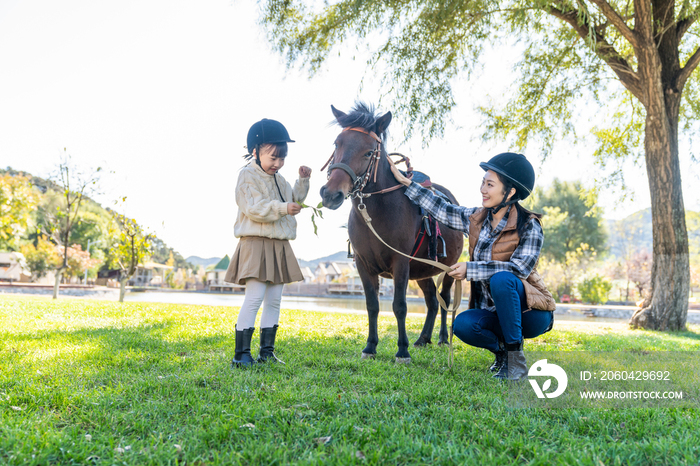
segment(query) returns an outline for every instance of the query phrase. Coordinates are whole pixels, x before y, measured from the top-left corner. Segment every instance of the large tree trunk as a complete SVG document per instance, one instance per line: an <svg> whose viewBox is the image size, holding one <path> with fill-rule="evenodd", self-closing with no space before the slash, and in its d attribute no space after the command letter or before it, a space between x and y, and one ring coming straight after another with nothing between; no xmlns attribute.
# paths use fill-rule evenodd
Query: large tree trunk
<svg viewBox="0 0 700 466"><path fill-rule="evenodd" d="M690 277L688 244L677 144L669 143L668 132L664 135L661 127L667 125L655 124L648 115L646 135L646 164L651 195L653 238L653 258L651 292L637 312L633 316L630 323L633 327L660 330L680 330L685 328L687 316Z"/></svg>
<svg viewBox="0 0 700 466"><path fill-rule="evenodd" d="M675 37L670 34L653 34L652 28L659 25L652 22L643 2L637 2L637 6L642 8L638 26L643 38L644 45L639 57L639 67L644 87L643 101L646 111L645 134L645 157L651 197L653 236L653 258L651 292L630 322L631 326L657 330L680 330L686 327L690 276L688 242L678 154L678 127L681 91L676 85L677 71L679 67ZM664 17L661 12L668 14L673 18L672 2L659 1L655 6L658 19Z"/></svg>

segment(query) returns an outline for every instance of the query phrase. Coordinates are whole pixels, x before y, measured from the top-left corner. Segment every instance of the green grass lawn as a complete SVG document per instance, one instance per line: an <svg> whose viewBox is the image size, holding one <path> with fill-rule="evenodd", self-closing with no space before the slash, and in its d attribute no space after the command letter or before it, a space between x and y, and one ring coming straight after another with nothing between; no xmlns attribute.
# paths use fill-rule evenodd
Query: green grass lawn
<svg viewBox="0 0 700 466"><path fill-rule="evenodd" d="M233 328L239 308L38 298L0 296L0 464L251 464L574 464L595 465L634 464L700 464L700 411L696 408L595 410L518 408L513 405L506 384L497 383L484 371L493 360L489 353L456 342L454 369L448 369L446 348L409 348L414 361L409 365L394 364L397 334L394 316L379 317L380 344L376 360L360 360L366 337L366 316L351 314L327 314L283 309L276 353L287 365L263 365L247 370L232 370ZM556 325L553 331L527 344L526 350L700 351L700 327L679 333L635 332L613 324L572 326ZM411 342L418 336L423 319L411 316L407 323ZM257 354L257 331L253 353Z"/></svg>

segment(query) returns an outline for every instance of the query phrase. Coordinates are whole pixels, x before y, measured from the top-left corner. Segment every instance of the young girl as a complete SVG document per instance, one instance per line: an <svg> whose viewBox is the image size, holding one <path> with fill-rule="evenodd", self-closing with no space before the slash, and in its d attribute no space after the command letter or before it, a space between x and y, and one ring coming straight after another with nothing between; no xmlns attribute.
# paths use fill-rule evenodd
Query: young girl
<svg viewBox="0 0 700 466"><path fill-rule="evenodd" d="M454 264L449 275L459 280L467 279L472 282L469 309L456 316L453 329L454 335L470 345L491 350L497 356L490 369L498 379L519 380L527 376L528 370L523 350L523 339L539 336L552 328L555 302L537 272L536 268L544 238L539 215L525 209L517 202L528 197L534 187L535 175L532 165L522 154L502 153L479 165L485 172L481 187L482 208L469 208L451 204L416 183L412 183L392 165L392 171L397 181L409 187L404 194L444 224L468 234L470 262Z"/></svg>
<svg viewBox="0 0 700 466"><path fill-rule="evenodd" d="M305 166L299 167L299 178L293 188L278 172L283 167L288 149L287 143L292 142L286 129L279 121L264 119L253 124L248 133L246 160L251 160L240 172L236 186L235 199L239 208L234 228L235 237L240 238L226 274L225 281L246 286L245 297L237 319L235 335L235 354L232 367L249 366L257 361L252 358L250 349L256 317L261 304L263 308L260 333L260 350L257 362L273 361L283 363L274 355L274 345L279 319L281 298L284 284L303 280L303 275L288 240L296 239L296 221L294 217L301 211L300 203L307 197L311 169Z"/></svg>

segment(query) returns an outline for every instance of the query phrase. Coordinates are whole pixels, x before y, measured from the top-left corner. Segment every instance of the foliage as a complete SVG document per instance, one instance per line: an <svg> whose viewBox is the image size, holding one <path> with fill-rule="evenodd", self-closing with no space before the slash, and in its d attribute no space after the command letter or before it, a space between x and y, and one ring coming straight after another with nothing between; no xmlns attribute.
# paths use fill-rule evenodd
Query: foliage
<svg viewBox="0 0 700 466"><path fill-rule="evenodd" d="M571 296L573 285L564 272L564 267L562 263L554 260L551 260L546 257L541 257L537 267L538 272L541 276L545 283L547 288L551 293L556 302L561 302L563 295L567 295Z"/></svg>
<svg viewBox="0 0 700 466"><path fill-rule="evenodd" d="M110 252L115 239L117 226L114 222L113 213L88 197L86 193L93 193L99 170L86 174L71 164L70 157L64 154L57 174L51 179L44 179L10 169L0 169L0 202L8 186L23 186L27 188L33 188L27 196L34 197L34 203L21 208L18 204L11 207L10 215L23 215L27 220L26 225L22 224L22 232L17 242L18 248L28 258L27 262L33 273L33 280L43 277L52 268L68 268L68 276L81 276L85 273L84 264L70 263L73 252L68 250L68 260L64 266L62 261L67 249L80 245L80 255L84 255L89 244L91 261L89 268L102 266L101 272L121 269L117 255ZM181 254L169 247L155 236L151 235L151 240L154 245L153 261L165 263L171 255L176 268L190 269L195 267L185 261ZM75 208L79 198L80 208L71 210L75 215L71 216L70 235L65 243L65 234L61 232L69 218L66 206L67 198ZM81 197L79 191L70 191L67 195L62 183L66 183L77 189L86 179L90 181L85 186ZM56 257L56 244L62 249ZM0 239L0 250L3 243ZM0 216L3 223L5 217Z"/></svg>
<svg viewBox="0 0 700 466"><path fill-rule="evenodd" d="M640 296L646 297L651 285L652 255L646 249L633 254L630 259L625 262L625 267L628 280L634 284Z"/></svg>
<svg viewBox="0 0 700 466"><path fill-rule="evenodd" d="M306 204L302 203L299 205L303 208L309 208L312 210L311 219L314 229L314 234L318 237L317 230L317 225L315 219L318 218L323 218L322 207L323 209L323 204L321 201L316 207L306 205Z"/></svg>
<svg viewBox="0 0 700 466"><path fill-rule="evenodd" d="M692 287L700 288L700 255L696 255L691 258L690 262L691 276L691 293L692 291Z"/></svg>
<svg viewBox="0 0 700 466"><path fill-rule="evenodd" d="M32 273L32 279L35 281L45 276L48 271L55 269L61 265L61 257L55 245L43 236L39 236L34 243L27 243L21 247L21 251L25 258L28 266Z"/></svg>
<svg viewBox="0 0 700 466"><path fill-rule="evenodd" d="M604 304L608 299L608 295L612 288L612 283L597 273L593 277L584 279L576 286L583 302L593 304Z"/></svg>
<svg viewBox="0 0 700 466"><path fill-rule="evenodd" d="M337 45L370 43L369 68L382 76L383 94L392 96L392 110L408 124L404 137L410 138L415 126L419 127L425 140L442 135L456 102L452 91L460 76L468 76L478 69L483 52L495 45L505 45L522 56L510 76L514 84L512 91L494 90L508 98L497 98L479 108L484 118L481 137L521 150L534 144L546 157L561 140L579 141L580 122L592 114L593 127L590 134L596 144L594 156L604 170L613 170L600 184L624 183L622 163L630 158L639 163L643 152L649 181L654 219L654 252L678 251L675 261L657 260L652 285L665 291L651 294L643 309L631 319L637 327L681 329L685 324L688 284L687 240L680 169L678 162L679 128L688 130L699 116L700 84L696 70L700 62L700 36L697 32L700 7L698 0L640 0L624 2L615 0L528 0L433 2L413 1L397 2L343 0L309 4L301 0L262 0L262 21L275 48L286 56L288 66L299 64L313 73L318 71Z"/></svg>
<svg viewBox="0 0 700 466"><path fill-rule="evenodd" d="M96 193L96 188L99 177L100 167L84 172L72 162L71 158L64 150L62 156L52 180L61 190L49 196L48 202L43 205L40 227L43 234L47 235L60 247L64 249L62 255L63 261L59 269L59 275L67 266L68 256L67 252L74 227L77 222L84 203L89 195Z"/></svg>
<svg viewBox="0 0 700 466"><path fill-rule="evenodd" d="M484 52L500 45L519 51L522 58L514 67L512 75L516 85L510 101L502 107L480 107L487 122L485 136L499 140L512 135L515 145L521 148L536 139L547 150L564 137L578 138L574 121L576 105L582 98L592 105L616 108L613 118L597 118L591 133L600 141L596 155L602 160L641 155L642 150L640 136L643 130L643 114L640 109L638 89L630 84L640 51L630 46L628 28L633 28L636 12L630 3L584 1L572 3L537 0L510 0L497 5L484 0L465 2L384 2L377 0L359 2L351 0L311 5L300 0L265 0L261 20L275 48L286 57L288 66L298 65L315 75L335 49L352 42L359 51L366 44L372 55L368 63L369 69L381 75L385 93L391 97L391 107L402 120L408 120L407 137L418 127L425 139L442 135L450 113L456 105L454 89L460 75L470 76L479 69ZM692 121L699 114L689 111L698 99L697 76L692 73L695 62L690 64L682 117ZM698 15L699 6L682 1L683 8L675 8L676 17L669 19L690 28ZM687 57L698 47L697 35L685 34L678 50ZM618 79L627 86L610 84Z"/></svg>
<svg viewBox="0 0 700 466"><path fill-rule="evenodd" d="M106 248L106 244L102 245L103 239L107 236L110 222L112 221L112 214L93 201L87 200L84 205L78 216L71 233L71 244L79 244L86 251L89 240L91 251L96 246L101 246Z"/></svg>
<svg viewBox="0 0 700 466"><path fill-rule="evenodd" d="M40 198L27 177L21 175L13 176L4 173L0 178L0 251L7 250L20 250L20 239L26 234L32 215Z"/></svg>
<svg viewBox="0 0 700 466"><path fill-rule="evenodd" d="M412 351L414 362L409 366L393 364L395 325L394 316L380 316L378 329L381 343L376 361L360 360L366 329L366 315L283 310L275 349L286 365L266 365L233 373L229 366L233 350L232 324L239 309L229 307L63 300L55 302L39 298L0 297L0 461L4 464L114 464L141 465L324 464L328 465L509 464L696 464L699 452L696 437L698 409L518 409L505 385L495 382L485 370L493 360L491 353L456 342L454 370L446 369L446 348L430 347ZM528 350L552 351L697 352L698 330L670 333L634 331L615 325L564 328L557 322L553 331L528 343ZM408 335L417 336L423 324L422 317L407 317ZM688 374L689 368L677 367L677 374Z"/></svg>
<svg viewBox="0 0 700 466"><path fill-rule="evenodd" d="M153 236L145 232L142 228L135 220L118 213L114 213L114 220L111 226L111 239L109 249L109 259L110 267L115 267L120 269L120 279L129 279L134 273L138 265L146 256L150 252L150 248Z"/></svg>
<svg viewBox="0 0 700 466"><path fill-rule="evenodd" d="M553 295L555 299L560 300L563 295L574 295L577 283L586 273L586 272L597 259L597 252L586 243L582 243L572 251L566 252L564 261L558 261L544 257L541 260L538 269L549 290Z"/></svg>
<svg viewBox="0 0 700 466"><path fill-rule="evenodd" d="M688 231L689 241L689 253L692 255L700 255L700 212L686 211L686 223Z"/></svg>
<svg viewBox="0 0 700 466"><path fill-rule="evenodd" d="M173 259L172 264L169 264L177 269L182 268L187 268L191 269L195 267L186 261L182 255L171 247L167 246L164 242L153 235L151 246L151 257L153 261L162 264L166 264L168 260Z"/></svg>
<svg viewBox="0 0 700 466"><path fill-rule="evenodd" d="M566 253L575 250L582 243L588 244L590 248L600 252L605 251L606 241L606 236L602 222L602 211L597 205L597 193L585 189L580 181L571 182L555 179L548 188L536 187L532 194L524 203L525 207L536 212L544 212L542 222L546 240L542 249L542 255L561 262L566 260Z"/></svg>
<svg viewBox="0 0 700 466"><path fill-rule="evenodd" d="M62 259L64 252L68 255L67 265L63 275L70 277L83 277L87 270L96 267L102 262L100 259L93 258L88 251L83 251L81 245L77 244L74 244L67 248L56 248L57 255Z"/></svg>

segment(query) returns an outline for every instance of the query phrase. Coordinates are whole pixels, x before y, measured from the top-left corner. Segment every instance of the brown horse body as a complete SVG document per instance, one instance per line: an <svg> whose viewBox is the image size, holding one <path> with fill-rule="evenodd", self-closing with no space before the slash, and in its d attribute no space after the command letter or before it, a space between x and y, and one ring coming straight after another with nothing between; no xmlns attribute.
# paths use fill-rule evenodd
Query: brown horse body
<svg viewBox="0 0 700 466"><path fill-rule="evenodd" d="M369 333L363 357L374 357L378 342L377 321L379 310L379 277L392 278L394 282L393 311L397 320L399 335L397 361L410 361L405 321L407 312L406 291L409 279L416 280L424 294L428 312L421 334L414 345L423 346L430 343L438 309L437 290L431 277L441 273L440 269L405 257L389 249L374 236L357 209L362 204L371 218L373 227L381 238L394 248L407 254L411 253L423 220L419 208L404 195L405 189L389 190L398 184L392 174L384 145L377 140L383 140L391 118L391 112L377 118L365 105L359 104L349 115L332 108L337 121L344 130L338 137L327 184L321 188L322 204L331 209L337 209L349 194L352 198L352 208L348 223L349 236L355 253L357 269L363 284L369 320ZM441 233L444 239L446 257L439 260L449 266L457 262L463 247L462 233L440 224ZM441 324L439 334L439 344L448 343L447 311L441 308ZM453 278L446 276L441 294L444 301L449 305ZM414 255L420 258L428 258L428 243L426 240ZM438 185L433 185L454 203L458 203L449 191ZM370 174L364 178L365 184L353 181L349 169L360 179L371 170ZM376 156L375 163L370 161Z"/></svg>

